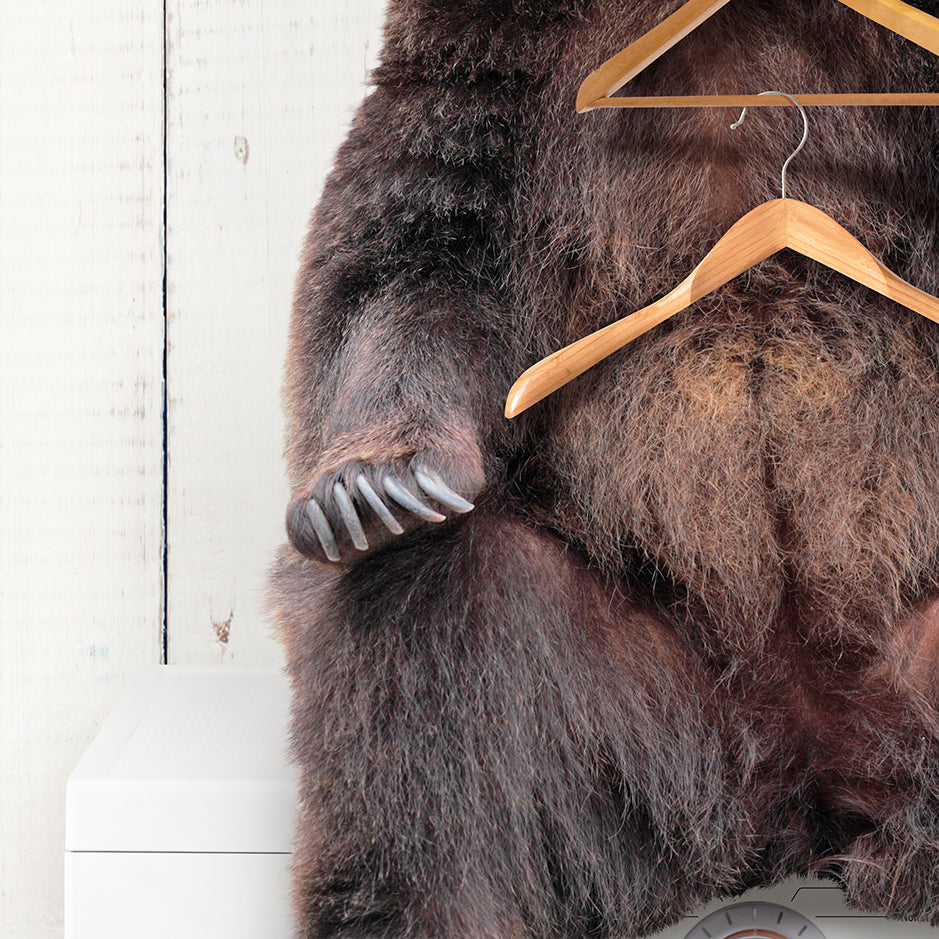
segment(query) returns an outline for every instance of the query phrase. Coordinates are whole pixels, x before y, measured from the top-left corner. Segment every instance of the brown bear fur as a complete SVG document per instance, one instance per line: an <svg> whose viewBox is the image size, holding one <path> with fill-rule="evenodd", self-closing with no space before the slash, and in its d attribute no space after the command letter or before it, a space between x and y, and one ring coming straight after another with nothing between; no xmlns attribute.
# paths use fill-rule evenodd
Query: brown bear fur
<svg viewBox="0 0 939 939"><path fill-rule="evenodd" d="M802 130L793 108L759 108L733 133L730 109L572 111L577 86L589 71L678 8L681 0L390 0L383 58L315 214L296 289L286 384L291 541L274 570L271 595L294 689L293 744L302 777L294 878L299 937L635 937L663 927L708 899L807 872L840 879L852 905L892 916L939 921L939 326L792 252L780 253L623 349L511 423L501 415L506 392L520 372L546 354L671 290L745 211L779 195L779 170ZM629 94L789 91L939 91L937 59L833 0L735 0L630 83ZM939 294L939 117L935 108L811 108L809 142L789 170L789 193L828 212L905 280ZM328 565L304 518L308 499L319 498L337 532L332 484L395 471L412 484L414 460L430 466L477 507L438 525L399 515L406 533L394 538L358 503L372 547L360 553L341 539L342 564Z"/></svg>

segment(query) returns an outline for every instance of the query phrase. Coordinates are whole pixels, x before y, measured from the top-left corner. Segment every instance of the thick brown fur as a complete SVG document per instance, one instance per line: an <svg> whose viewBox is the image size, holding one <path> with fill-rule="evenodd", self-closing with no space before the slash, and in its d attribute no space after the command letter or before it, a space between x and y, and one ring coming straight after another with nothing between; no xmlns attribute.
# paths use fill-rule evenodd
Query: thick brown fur
<svg viewBox="0 0 939 939"><path fill-rule="evenodd" d="M293 740L302 780L294 879L299 937L633 937L661 928L710 898L809 871L840 879L857 908L939 923L939 326L797 255L784 251L628 346L512 423L500 414L509 385L534 360L668 292L746 210L779 195L779 168L799 137L798 115L790 108L759 108L733 133L729 110L573 112L575 89L586 74L678 7L680 0L391 0L383 59L316 211L298 282L286 381L292 536L272 577L273 606L294 687ZM751 0L730 3L631 83L630 94L784 91L939 91L937 59L832 0ZM905 280L939 294L939 118L934 108L813 108L809 143L789 169L790 193L827 211ZM419 460L476 503L475 511L435 526L412 520L393 538L359 505L374 549L329 566L303 522L306 501L359 474L408 473ZM939 2L914 4L936 16Z"/></svg>

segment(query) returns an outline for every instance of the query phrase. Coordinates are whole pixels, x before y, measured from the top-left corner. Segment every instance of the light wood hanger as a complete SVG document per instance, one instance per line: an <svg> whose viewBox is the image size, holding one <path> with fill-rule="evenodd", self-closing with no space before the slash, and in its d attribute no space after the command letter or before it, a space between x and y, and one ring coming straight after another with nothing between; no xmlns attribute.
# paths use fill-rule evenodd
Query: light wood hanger
<svg viewBox="0 0 939 939"><path fill-rule="evenodd" d="M578 112L611 107L690 107L784 105L790 103L778 96L774 100L744 95L648 97L612 97L618 90L731 0L689 0L682 7L632 44L608 60L584 80L578 92L576 108ZM939 56L939 20L899 0L837 0L859 13ZM939 94L918 93L892 94L800 94L795 96L803 105L939 105Z"/></svg>
<svg viewBox="0 0 939 939"><path fill-rule="evenodd" d="M909 284L883 265L851 234L822 211L806 203L786 197L786 168L807 140L808 122L804 109L796 102L804 122L803 140L786 161L782 173L782 197L762 204L745 215L727 231L689 276L665 296L646 307L575 342L539 361L520 376L507 395L505 414L508 419L519 414L634 339L782 249L787 247L840 273L939 324L939 299ZM778 96L781 92L766 92Z"/></svg>

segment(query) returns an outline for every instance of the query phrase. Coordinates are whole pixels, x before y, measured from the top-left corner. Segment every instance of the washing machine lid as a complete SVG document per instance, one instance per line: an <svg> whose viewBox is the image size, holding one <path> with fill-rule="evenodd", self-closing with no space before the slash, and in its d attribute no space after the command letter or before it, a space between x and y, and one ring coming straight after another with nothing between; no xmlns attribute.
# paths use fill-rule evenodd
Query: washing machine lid
<svg viewBox="0 0 939 939"><path fill-rule="evenodd" d="M134 675L98 735L69 778L67 787L66 850L73 851L290 853L292 844L296 801L296 773L287 760L289 684L277 669L244 671L221 667L204 669L152 666Z"/></svg>

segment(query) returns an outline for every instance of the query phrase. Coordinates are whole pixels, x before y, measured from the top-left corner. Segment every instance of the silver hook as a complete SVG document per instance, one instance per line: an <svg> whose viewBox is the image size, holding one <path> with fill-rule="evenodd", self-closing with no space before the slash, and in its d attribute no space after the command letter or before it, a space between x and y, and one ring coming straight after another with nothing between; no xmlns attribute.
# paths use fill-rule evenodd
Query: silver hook
<svg viewBox="0 0 939 939"><path fill-rule="evenodd" d="M798 100L787 93L776 91L761 92L760 96L769 95L782 96L791 101L798 109L803 119L804 131L802 138L798 146L790 155L784 163L781 174L781 182L782 198L786 199L786 173L790 162L801 150L807 141L809 130L808 119L804 108ZM749 108L745 107L737 121L730 126L732 130L740 126Z"/></svg>

